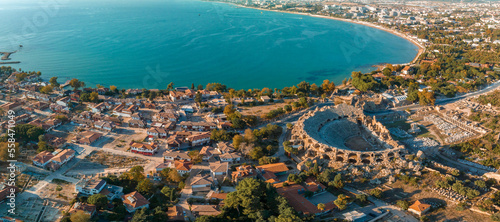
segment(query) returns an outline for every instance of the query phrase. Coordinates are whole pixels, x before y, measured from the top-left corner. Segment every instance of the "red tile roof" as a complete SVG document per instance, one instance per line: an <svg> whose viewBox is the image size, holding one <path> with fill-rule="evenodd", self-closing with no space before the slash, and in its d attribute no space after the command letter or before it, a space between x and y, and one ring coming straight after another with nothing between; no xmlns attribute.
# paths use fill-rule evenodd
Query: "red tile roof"
<svg viewBox="0 0 500 222"><path fill-rule="evenodd" d="M136 191L135 191L128 194L122 196L123 203L127 208L132 209L136 209L150 203L146 198Z"/></svg>

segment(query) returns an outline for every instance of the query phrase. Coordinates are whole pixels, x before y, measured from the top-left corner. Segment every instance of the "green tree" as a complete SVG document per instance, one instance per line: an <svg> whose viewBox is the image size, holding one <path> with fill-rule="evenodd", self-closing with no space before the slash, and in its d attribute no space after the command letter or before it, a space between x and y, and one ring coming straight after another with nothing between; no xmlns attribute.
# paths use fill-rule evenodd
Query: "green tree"
<svg viewBox="0 0 500 222"><path fill-rule="evenodd" d="M170 82L167 87L167 91L171 91L175 88L173 88L174 86L173 82Z"/></svg>
<svg viewBox="0 0 500 222"><path fill-rule="evenodd" d="M418 92L419 102L419 104L423 106L432 105L432 106L434 105L436 100L435 97L434 92L430 91L429 91L426 89L425 88L422 92Z"/></svg>
<svg viewBox="0 0 500 222"><path fill-rule="evenodd" d="M142 208L142 209L137 210L134 215L132 219L131 218L131 222L149 222L150 220L150 218L147 212L147 210L146 208Z"/></svg>
<svg viewBox="0 0 500 222"><path fill-rule="evenodd" d="M177 171L178 170L171 170L168 175L168 180L174 182L181 182L182 180L182 178Z"/></svg>
<svg viewBox="0 0 500 222"><path fill-rule="evenodd" d="M359 72L353 72L352 75L352 84L354 87L362 92L367 92L365 91L371 90L377 87L379 85L378 84L375 80L372 75L362 74Z"/></svg>
<svg viewBox="0 0 500 222"><path fill-rule="evenodd" d="M37 152L39 153L45 151L54 151L54 149L48 145L45 141L39 141L38 143L38 147Z"/></svg>
<svg viewBox="0 0 500 222"><path fill-rule="evenodd" d="M150 179L145 179L138 183L136 190L140 193L144 195L150 195L154 193L154 187Z"/></svg>
<svg viewBox="0 0 500 222"><path fill-rule="evenodd" d="M404 200L399 200L398 202L397 200L397 205L404 210L407 210L408 209L410 205L408 201Z"/></svg>
<svg viewBox="0 0 500 222"><path fill-rule="evenodd" d="M202 94L199 92L197 92L195 96L195 102L199 103L200 105L202 101Z"/></svg>
<svg viewBox="0 0 500 222"><path fill-rule="evenodd" d="M95 205L98 209L102 209L103 207L107 206L108 202L108 200L106 196L102 194L95 194L88 197L87 201L90 205L91 204Z"/></svg>
<svg viewBox="0 0 500 222"><path fill-rule="evenodd" d="M75 90L79 90L77 89L81 88L85 86L85 83L75 78L71 80L70 79L69 85Z"/></svg>
<svg viewBox="0 0 500 222"><path fill-rule="evenodd" d="M342 179L342 176L339 172L334 178L333 182L332 180L332 184L335 188L339 189L344 187L344 183Z"/></svg>
<svg viewBox="0 0 500 222"><path fill-rule="evenodd" d="M419 96L418 93L419 91L419 87L417 83L411 83L408 88L408 93L407 100L413 102L417 101Z"/></svg>
<svg viewBox="0 0 500 222"><path fill-rule="evenodd" d="M144 172L144 168L141 166L133 166L129 171L122 175L125 177L129 179L138 183L139 182L145 179Z"/></svg>
<svg viewBox="0 0 500 222"><path fill-rule="evenodd" d="M321 86L322 91L326 93L330 93L334 91L336 87L334 83L329 80L324 80Z"/></svg>
<svg viewBox="0 0 500 222"><path fill-rule="evenodd" d="M57 81L58 77L51 77L49 81L49 83L50 83L52 87L59 87L60 85Z"/></svg>
<svg viewBox="0 0 500 222"><path fill-rule="evenodd" d="M370 191L370 195L371 195L377 198L381 198L382 196L382 191L378 189L373 189Z"/></svg>
<svg viewBox="0 0 500 222"><path fill-rule="evenodd" d="M357 193L356 198L360 203L363 203L367 201L367 195L363 194L358 194Z"/></svg>
<svg viewBox="0 0 500 222"><path fill-rule="evenodd" d="M287 181L294 182L298 184L302 183L302 178L296 174L289 174L287 180Z"/></svg>
<svg viewBox="0 0 500 222"><path fill-rule="evenodd" d="M165 211L164 212L160 206L159 206L155 208L154 208L152 213L151 220L153 222L160 222L167 221L169 219L168 216Z"/></svg>
<svg viewBox="0 0 500 222"><path fill-rule="evenodd" d="M334 202L334 203L339 209L340 210L344 210L347 206L347 199L348 197L346 195L342 194L340 194Z"/></svg>
<svg viewBox="0 0 500 222"><path fill-rule="evenodd" d="M53 87L52 85L48 85L43 87L40 89L40 92L44 94L48 94L52 92L53 91Z"/></svg>
<svg viewBox="0 0 500 222"><path fill-rule="evenodd" d="M474 184L478 187L481 188L485 188L486 186L486 185L485 181L481 180L477 180L473 182L475 183Z"/></svg>
<svg viewBox="0 0 500 222"><path fill-rule="evenodd" d="M87 214L82 211L77 211L70 216L71 222L90 222L90 215Z"/></svg>
<svg viewBox="0 0 500 222"><path fill-rule="evenodd" d="M200 151L196 150L191 150L193 151L189 151L188 154L190 156L193 163L194 164L202 162L202 156L200 155Z"/></svg>

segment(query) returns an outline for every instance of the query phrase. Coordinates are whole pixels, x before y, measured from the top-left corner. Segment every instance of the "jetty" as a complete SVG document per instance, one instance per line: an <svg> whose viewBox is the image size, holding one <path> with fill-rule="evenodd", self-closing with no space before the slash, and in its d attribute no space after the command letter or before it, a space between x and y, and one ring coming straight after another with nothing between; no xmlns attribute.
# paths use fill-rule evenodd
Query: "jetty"
<svg viewBox="0 0 500 222"><path fill-rule="evenodd" d="M9 62L0 62L0 65L11 64L18 64L22 62L18 61L11 61Z"/></svg>
<svg viewBox="0 0 500 222"><path fill-rule="evenodd" d="M0 54L4 55L1 57L1 60L10 60L10 55L16 52L16 51L12 52L0 52Z"/></svg>

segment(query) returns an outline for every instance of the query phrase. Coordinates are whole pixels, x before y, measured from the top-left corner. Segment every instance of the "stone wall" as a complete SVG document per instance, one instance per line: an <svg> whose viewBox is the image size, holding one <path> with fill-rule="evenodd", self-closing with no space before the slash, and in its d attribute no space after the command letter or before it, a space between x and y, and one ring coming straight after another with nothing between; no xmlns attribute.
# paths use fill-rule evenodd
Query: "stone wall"
<svg viewBox="0 0 500 222"><path fill-rule="evenodd" d="M326 160L359 165L368 164L373 164L386 163L390 161L394 158L399 158L407 153L403 145L393 139L390 134L389 130L374 118L364 115L362 110L346 104L340 104L336 106L329 106L321 108L317 108L313 111L307 113L300 117L292 130L292 134L291 138L294 145L301 145L301 149L305 152L305 158L314 157L319 157ZM328 122L339 120L344 118L348 118L356 122L367 131L371 133L376 142L384 149L373 151L359 151L347 149L344 147L338 147L316 140L319 130ZM343 138L339 136L343 140L348 137Z"/></svg>

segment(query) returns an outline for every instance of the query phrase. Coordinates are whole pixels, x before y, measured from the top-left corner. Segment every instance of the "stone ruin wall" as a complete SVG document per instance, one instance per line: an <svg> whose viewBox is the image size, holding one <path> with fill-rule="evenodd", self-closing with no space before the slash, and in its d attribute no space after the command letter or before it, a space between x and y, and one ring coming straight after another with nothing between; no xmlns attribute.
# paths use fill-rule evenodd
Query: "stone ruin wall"
<svg viewBox="0 0 500 222"><path fill-rule="evenodd" d="M323 111L327 109L333 109L338 106L327 106L329 107L318 108L303 115L299 119L292 130L292 134L291 138L294 145L302 145L301 147L302 151L305 151L305 157L319 157L322 159L340 163L360 165L373 164L388 163L394 158L399 158L407 154L407 151L402 144L392 138L388 129L375 119L363 114L362 110L358 109L353 116L347 118L355 118L360 121L363 127L369 132L371 132L373 137L377 139L379 143L385 150L373 151L358 151L341 148L322 143L311 137L306 131L304 127L304 121L309 118L314 116L316 112ZM318 132L325 123L346 117L337 116L326 120L322 123L318 125Z"/></svg>

